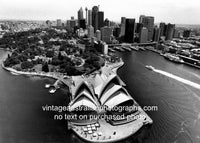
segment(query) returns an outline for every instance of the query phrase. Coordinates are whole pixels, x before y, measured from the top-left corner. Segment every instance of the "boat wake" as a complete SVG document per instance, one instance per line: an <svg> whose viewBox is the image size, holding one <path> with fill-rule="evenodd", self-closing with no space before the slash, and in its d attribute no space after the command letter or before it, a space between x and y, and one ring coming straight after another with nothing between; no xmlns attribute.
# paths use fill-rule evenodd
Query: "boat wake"
<svg viewBox="0 0 200 143"><path fill-rule="evenodd" d="M154 71L161 74L176 80L183 83L198 89L200 89L200 84L198 84L189 80L182 78L167 72L160 70L156 69L152 70Z"/></svg>

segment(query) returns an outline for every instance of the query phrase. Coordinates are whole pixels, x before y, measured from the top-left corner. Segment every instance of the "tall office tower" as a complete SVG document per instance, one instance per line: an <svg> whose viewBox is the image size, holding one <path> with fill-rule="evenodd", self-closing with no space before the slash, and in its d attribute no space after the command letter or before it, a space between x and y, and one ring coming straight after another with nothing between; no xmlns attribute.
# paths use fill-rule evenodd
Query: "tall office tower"
<svg viewBox="0 0 200 143"><path fill-rule="evenodd" d="M51 26L51 22L52 21L48 20L46 22L47 27L50 28ZM1 27L1 26L0 25L0 27Z"/></svg>
<svg viewBox="0 0 200 143"><path fill-rule="evenodd" d="M104 12L100 11L98 13L98 30L100 30L104 25Z"/></svg>
<svg viewBox="0 0 200 143"><path fill-rule="evenodd" d="M120 37L123 37L125 35L125 31L126 19L125 17L121 17L121 22L120 33Z"/></svg>
<svg viewBox="0 0 200 143"><path fill-rule="evenodd" d="M92 25L92 10L88 10L88 25Z"/></svg>
<svg viewBox="0 0 200 143"><path fill-rule="evenodd" d="M191 30L184 30L183 33L183 37L186 38L190 37L191 34Z"/></svg>
<svg viewBox="0 0 200 143"><path fill-rule="evenodd" d="M61 27L62 25L61 19L57 19L57 27Z"/></svg>
<svg viewBox="0 0 200 143"><path fill-rule="evenodd" d="M162 22L161 22L159 26L160 30L160 36L165 36L166 34L166 24Z"/></svg>
<svg viewBox="0 0 200 143"><path fill-rule="evenodd" d="M125 40L124 38L125 42L132 43L134 42L134 33L135 23L135 19L126 19L125 30Z"/></svg>
<svg viewBox="0 0 200 143"><path fill-rule="evenodd" d="M173 37L176 38L180 38L180 31L177 29L175 29L174 32Z"/></svg>
<svg viewBox="0 0 200 143"><path fill-rule="evenodd" d="M101 39L101 34L100 30L96 30L96 35L97 41L100 41Z"/></svg>
<svg viewBox="0 0 200 143"><path fill-rule="evenodd" d="M86 25L88 25L88 11L87 7L85 7L86 15Z"/></svg>
<svg viewBox="0 0 200 143"><path fill-rule="evenodd" d="M114 35L117 39L120 35L120 27L115 27L113 30L113 37Z"/></svg>
<svg viewBox="0 0 200 143"><path fill-rule="evenodd" d="M82 7L81 7L78 12L78 25L80 28L80 20L83 19L83 11Z"/></svg>
<svg viewBox="0 0 200 143"><path fill-rule="evenodd" d="M86 23L85 19L80 19L79 22L80 26L79 27L83 29L86 29Z"/></svg>
<svg viewBox="0 0 200 143"><path fill-rule="evenodd" d="M102 41L106 42L107 43L111 43L111 38L113 31L111 27L105 26L106 27L102 27L101 30L101 35Z"/></svg>
<svg viewBox="0 0 200 143"><path fill-rule="evenodd" d="M90 38L94 37L94 27L93 29L92 25L89 25L87 29L88 31L88 38Z"/></svg>
<svg viewBox="0 0 200 143"><path fill-rule="evenodd" d="M147 43L148 39L148 29L145 27L143 27L140 32L139 35L139 43Z"/></svg>
<svg viewBox="0 0 200 143"><path fill-rule="evenodd" d="M143 27L143 24L141 23L137 23L136 26L135 32L137 33L141 33L140 32Z"/></svg>
<svg viewBox="0 0 200 143"><path fill-rule="evenodd" d="M155 27L154 30L153 41L158 42L160 38L160 29L157 27Z"/></svg>
<svg viewBox="0 0 200 143"><path fill-rule="evenodd" d="M166 40L172 40L173 38L174 31L175 27L175 24L170 24L170 22L167 26L166 33Z"/></svg>
<svg viewBox="0 0 200 143"><path fill-rule="evenodd" d="M140 15L139 19L139 23L143 23L143 18L146 16L144 15Z"/></svg>
<svg viewBox="0 0 200 143"><path fill-rule="evenodd" d="M106 18L104 21L104 26L108 26L109 28L110 24L110 21Z"/></svg>
<svg viewBox="0 0 200 143"><path fill-rule="evenodd" d="M153 37L154 23L154 17L150 16L142 16L141 21L141 22L145 28L146 27L148 30L148 41L151 41Z"/></svg>
<svg viewBox="0 0 200 143"><path fill-rule="evenodd" d="M92 9L92 26L93 26L95 31L98 30L98 14L99 8L96 6L95 5Z"/></svg>

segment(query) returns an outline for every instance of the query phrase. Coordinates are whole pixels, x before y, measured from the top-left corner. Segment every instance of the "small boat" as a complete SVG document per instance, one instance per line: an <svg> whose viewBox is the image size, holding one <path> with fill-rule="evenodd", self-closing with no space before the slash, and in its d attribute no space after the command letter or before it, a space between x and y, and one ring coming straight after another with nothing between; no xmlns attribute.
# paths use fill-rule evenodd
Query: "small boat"
<svg viewBox="0 0 200 143"><path fill-rule="evenodd" d="M51 85L49 84L45 84L45 88L50 88Z"/></svg>
<svg viewBox="0 0 200 143"><path fill-rule="evenodd" d="M56 90L57 89L53 88L49 90L49 94L50 92L52 94L56 92Z"/></svg>
<svg viewBox="0 0 200 143"><path fill-rule="evenodd" d="M148 69L153 71L154 70L156 69L152 66L146 65L145 67Z"/></svg>

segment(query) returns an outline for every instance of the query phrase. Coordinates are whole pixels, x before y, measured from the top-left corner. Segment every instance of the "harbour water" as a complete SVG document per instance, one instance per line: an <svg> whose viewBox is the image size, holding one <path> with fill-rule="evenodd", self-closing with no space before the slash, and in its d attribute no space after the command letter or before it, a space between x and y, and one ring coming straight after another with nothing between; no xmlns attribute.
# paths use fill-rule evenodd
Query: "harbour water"
<svg viewBox="0 0 200 143"><path fill-rule="evenodd" d="M141 106L157 106L159 111L147 111L148 115L153 119L154 123L148 130L146 135L137 140L138 142L155 143L182 143L187 142L196 143L200 143L200 89L197 87L200 86L200 70L186 65L172 63L155 53L148 51L134 51L130 52L116 53L124 59L125 64L118 72L122 80L126 83L128 91ZM66 88L58 90L53 94L49 94L47 89L44 88L46 83L54 84L54 80L46 78L21 76L13 75L6 71L0 68L0 133L0 142L5 143L57 143L84 142L79 139L72 132L67 130L67 121L63 120L54 120L54 116L58 112L46 112L42 110L42 106L49 105L67 105L69 101ZM152 71L145 68L145 65L152 65L157 71ZM122 142L131 143L134 141L130 138ZM5 52L1 51L0 52L1 61Z"/></svg>

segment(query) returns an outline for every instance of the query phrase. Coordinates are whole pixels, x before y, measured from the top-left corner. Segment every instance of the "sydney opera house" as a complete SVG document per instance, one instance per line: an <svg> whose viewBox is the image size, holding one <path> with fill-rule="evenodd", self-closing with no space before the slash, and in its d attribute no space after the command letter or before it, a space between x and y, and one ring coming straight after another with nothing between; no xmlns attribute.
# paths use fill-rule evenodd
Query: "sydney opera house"
<svg viewBox="0 0 200 143"><path fill-rule="evenodd" d="M74 82L70 89L72 94L71 98L71 102L69 104L71 114L77 114L79 118L78 119L69 121L69 127L79 136L83 139L87 141L98 142L108 142L117 141L125 138L133 134L139 130L144 124L151 124L152 122L151 118L140 108L133 108L135 107L140 107L127 91L124 87L125 85L121 79L117 76L116 71L117 66L113 68L107 67L103 67L101 73L95 73L89 77L79 76L73 77Z"/></svg>

